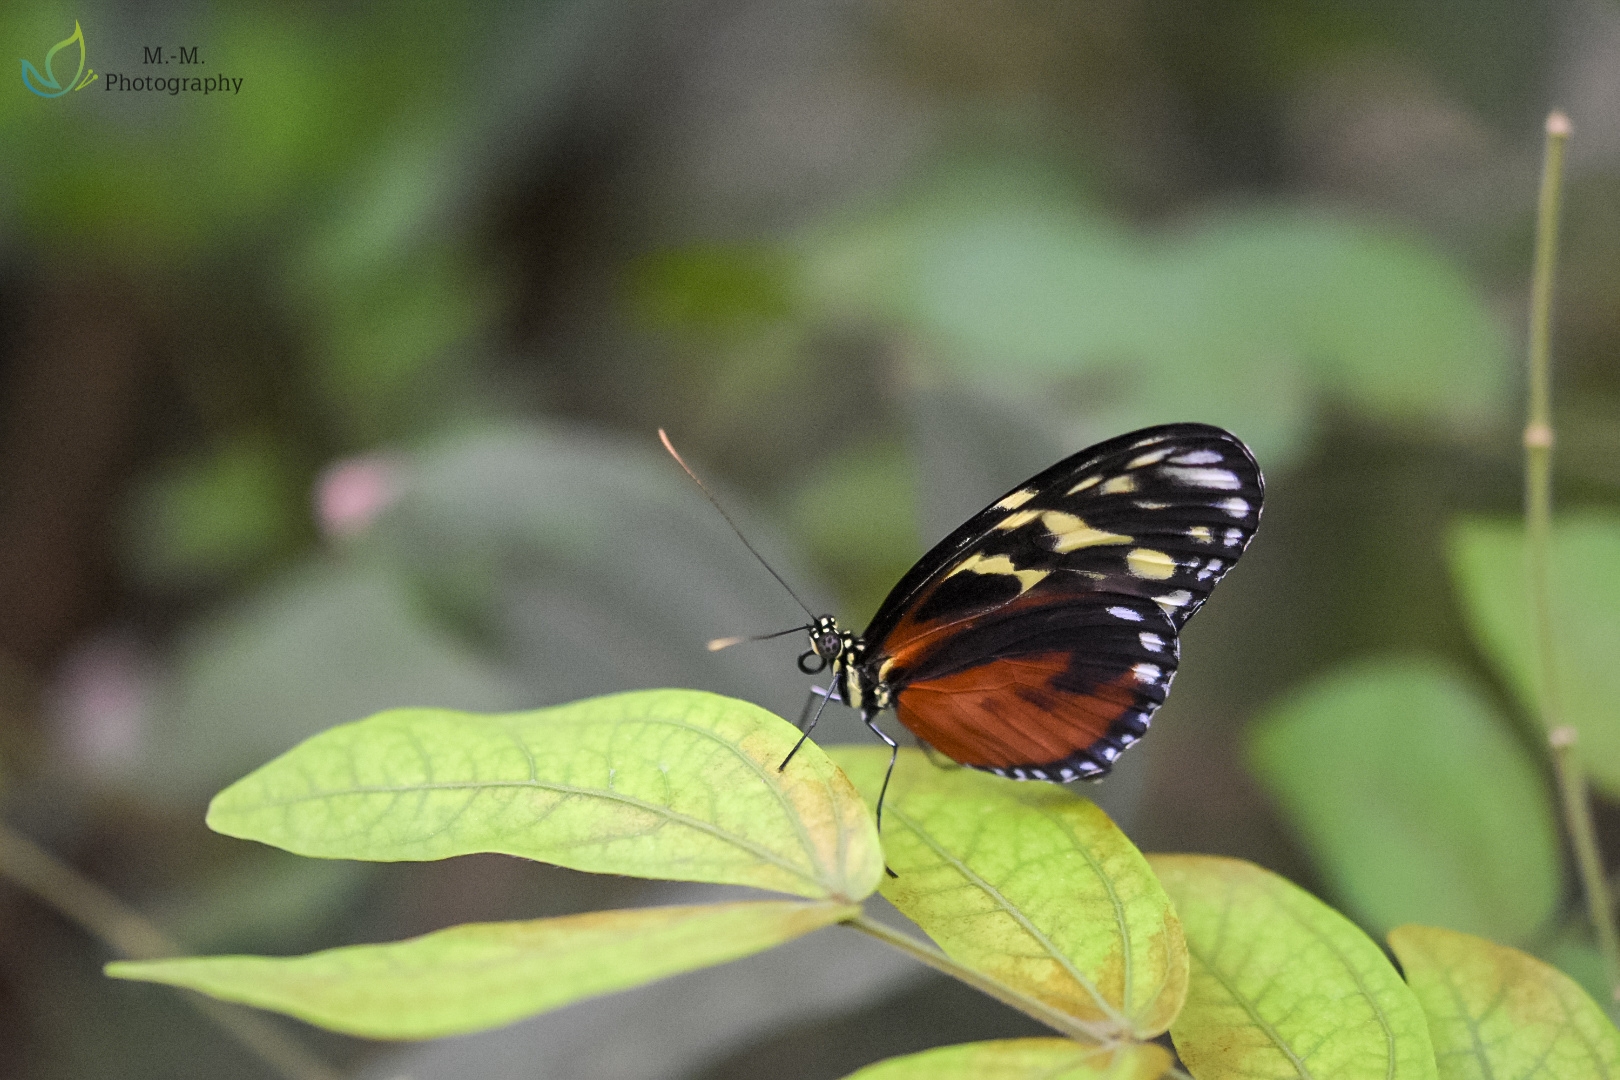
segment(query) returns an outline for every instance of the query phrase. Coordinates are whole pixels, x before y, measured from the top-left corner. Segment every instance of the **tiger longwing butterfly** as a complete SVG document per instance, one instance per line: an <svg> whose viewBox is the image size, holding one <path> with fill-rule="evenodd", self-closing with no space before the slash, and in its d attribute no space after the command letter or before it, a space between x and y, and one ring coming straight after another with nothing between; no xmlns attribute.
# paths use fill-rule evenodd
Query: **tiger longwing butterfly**
<svg viewBox="0 0 1620 1080"><path fill-rule="evenodd" d="M897 744L875 724L878 714L889 707L916 737L961 764L1011 778L1061 781L1101 779L1124 751L1142 737L1167 694L1179 660L1178 633L1243 553L1259 524L1265 483L1253 455L1235 435L1212 425L1180 423L1146 428L1111 439L1068 457L1008 492L935 545L894 586L863 635L842 630L830 614L813 620L800 668L808 673L831 668L832 688L893 751ZM803 728L807 737L820 713Z"/></svg>

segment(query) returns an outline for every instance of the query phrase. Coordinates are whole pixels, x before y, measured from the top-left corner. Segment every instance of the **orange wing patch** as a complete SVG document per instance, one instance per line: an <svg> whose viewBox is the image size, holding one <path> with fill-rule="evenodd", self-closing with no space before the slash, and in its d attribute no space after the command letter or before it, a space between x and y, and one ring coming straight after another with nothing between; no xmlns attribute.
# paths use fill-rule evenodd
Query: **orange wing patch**
<svg viewBox="0 0 1620 1080"><path fill-rule="evenodd" d="M1137 682L1129 671L1084 693L1055 688L1053 683L1069 670L1069 652L1051 652L1015 658L1004 658L935 679L908 684L898 693L897 714L902 723L920 738L959 763L978 768L1005 769L1063 761L1101 741L1117 721L1141 704Z"/></svg>

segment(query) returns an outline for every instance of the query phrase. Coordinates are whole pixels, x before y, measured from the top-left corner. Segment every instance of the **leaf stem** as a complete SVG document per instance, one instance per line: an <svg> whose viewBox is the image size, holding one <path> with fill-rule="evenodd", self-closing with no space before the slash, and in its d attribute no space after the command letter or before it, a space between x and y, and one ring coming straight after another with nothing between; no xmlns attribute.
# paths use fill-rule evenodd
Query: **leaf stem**
<svg viewBox="0 0 1620 1080"><path fill-rule="evenodd" d="M1620 1006L1620 942L1597 841L1586 780L1577 748L1578 729L1564 723L1557 678L1550 585L1550 557L1552 514L1552 453L1554 438L1550 407L1550 329L1565 148L1573 129L1565 114L1555 111L1547 118L1543 173L1540 190L1531 296L1528 353L1528 415L1523 437L1526 457L1525 494L1527 580L1541 692L1539 696L1540 717L1548 742L1563 810L1596 939L1611 990L1610 1012Z"/></svg>
<svg viewBox="0 0 1620 1080"><path fill-rule="evenodd" d="M1069 1015L981 973L961 965L939 950L903 932L891 928L862 913L841 924L876 938L941 972L959 980L1077 1041L1092 1045L1108 1045L1122 1041L1120 1033Z"/></svg>
<svg viewBox="0 0 1620 1080"><path fill-rule="evenodd" d="M0 822L0 878L8 879L68 918L124 958L153 959L179 954L180 950L162 931L118 900L114 895ZM319 1059L296 1039L258 1014L187 991L181 996L286 1080L341 1080L342 1074Z"/></svg>

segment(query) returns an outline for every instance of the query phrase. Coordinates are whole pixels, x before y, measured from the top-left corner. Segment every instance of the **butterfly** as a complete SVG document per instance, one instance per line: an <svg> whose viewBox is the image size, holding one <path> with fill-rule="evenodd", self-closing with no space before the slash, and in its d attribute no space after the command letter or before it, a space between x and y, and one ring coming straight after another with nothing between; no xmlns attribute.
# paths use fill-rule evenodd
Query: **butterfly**
<svg viewBox="0 0 1620 1080"><path fill-rule="evenodd" d="M890 773L899 746L876 722L889 708L921 742L963 765L1019 780L1099 780L1147 730L1177 671L1180 632L1246 550L1260 521L1264 480L1253 454L1234 434L1210 425L1177 422L1126 433L1069 456L1004 494L934 546L893 587L863 634L843 629L831 614L784 633L807 630L810 648L798 660L807 675L830 669L831 686L820 695L845 701L891 749ZM821 714L819 708L801 727L806 739Z"/></svg>

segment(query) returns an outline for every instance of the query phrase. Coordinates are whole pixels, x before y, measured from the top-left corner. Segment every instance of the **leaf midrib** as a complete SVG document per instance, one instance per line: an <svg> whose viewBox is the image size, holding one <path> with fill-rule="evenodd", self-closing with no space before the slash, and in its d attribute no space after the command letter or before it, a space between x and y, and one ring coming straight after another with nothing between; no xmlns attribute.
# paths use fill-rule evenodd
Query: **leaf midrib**
<svg viewBox="0 0 1620 1080"><path fill-rule="evenodd" d="M722 738L717 732L685 721L671 718L643 716L635 719L620 718L614 722L614 731L630 723L673 727L699 735L730 752L735 759L747 765L761 781L763 786L770 791L796 832L801 847L811 864L830 879L833 874L821 865L816 846L795 808L789 803L786 794L756 760L742 753L739 746ZM525 751L533 763L533 757L525 743ZM842 819L838 823L838 830L842 838ZM829 803L836 804L829 791ZM514 731L514 739L521 737Z"/></svg>
<svg viewBox="0 0 1620 1080"><path fill-rule="evenodd" d="M1129 1020L1114 1009L1096 986L1014 905L998 890L941 845L911 817L898 807L890 807L889 813L900 820L948 865L957 870L962 876L989 896L1088 993L1104 1015L1127 1031L1133 1030Z"/></svg>
<svg viewBox="0 0 1620 1080"><path fill-rule="evenodd" d="M1351 977L1362 997L1369 1005L1385 1037L1387 1057L1386 1078L1394 1078L1397 1066L1397 1055L1394 1032L1382 1004L1366 985L1361 974L1332 940L1319 928L1311 924L1279 898L1272 897L1274 904L1298 926L1328 950ZM1311 1080L1312 1075L1286 1039L1258 1013L1248 998L1237 990L1217 967L1208 960L1189 937L1187 944L1189 954L1216 979L1231 997L1289 1060L1303 1080ZM1233 905L1228 894L1228 902L1222 911L1223 924Z"/></svg>
<svg viewBox="0 0 1620 1080"><path fill-rule="evenodd" d="M622 793L540 780L516 781L449 781L426 784L376 785L357 785L346 789L322 791L284 799L260 799L252 807L237 809L272 809L354 795L396 795L416 792L481 790L506 788L533 788L571 796L603 799L634 807L715 837L791 873L830 895L831 889L827 883L786 860L778 853L699 818Z"/></svg>
<svg viewBox="0 0 1620 1080"><path fill-rule="evenodd" d="M1386 1080L1394 1080L1397 1071L1398 1057L1395 1033L1382 1003L1366 984L1359 968L1351 962L1339 947L1323 930L1306 921L1300 913L1285 903L1278 903L1279 907L1299 926L1319 942L1340 962L1351 977L1360 993L1370 1006L1386 1040Z"/></svg>
<svg viewBox="0 0 1620 1080"><path fill-rule="evenodd" d="M1240 993L1228 980L1221 970L1205 958L1201 950L1190 939L1187 943L1189 955L1221 985L1233 1001L1239 1005L1254 1023L1289 1060L1302 1080L1314 1080L1313 1075L1306 1067L1304 1062L1275 1028L1258 1013L1248 997Z"/></svg>
<svg viewBox="0 0 1620 1080"><path fill-rule="evenodd" d="M1111 878L1106 874L1088 846L1082 843L1065 821L1045 808L1037 808L1042 815L1063 833L1083 856L1094 875L1103 884L1114 911L1116 928L1122 945L1122 1000L1127 1011L1132 1009L1134 984L1133 941L1124 906ZM1162 982L1159 989L1152 1000L1156 1002L1166 986Z"/></svg>
<svg viewBox="0 0 1620 1080"><path fill-rule="evenodd" d="M1485 1080L1495 1080L1495 1074L1485 1047L1480 1025L1494 1008L1494 1003L1477 1017L1473 1015L1459 985L1453 977L1453 973L1445 964L1435 962L1432 953L1429 958L1439 972L1451 997L1453 1004L1469 1033L1474 1052L1474 1056L1480 1067Z"/></svg>

